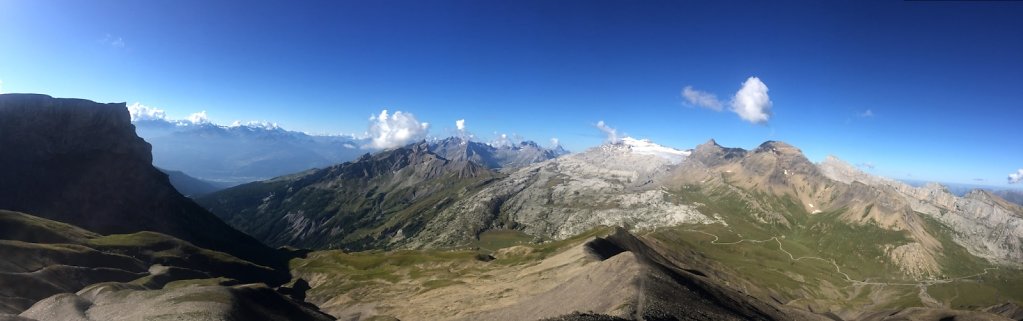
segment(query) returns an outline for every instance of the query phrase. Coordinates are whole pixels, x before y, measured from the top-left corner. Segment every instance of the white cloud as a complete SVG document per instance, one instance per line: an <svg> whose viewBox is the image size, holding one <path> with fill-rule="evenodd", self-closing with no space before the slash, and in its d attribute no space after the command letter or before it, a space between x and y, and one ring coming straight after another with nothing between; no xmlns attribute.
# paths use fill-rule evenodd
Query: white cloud
<svg viewBox="0 0 1023 321"><path fill-rule="evenodd" d="M370 124L368 132L372 142L367 146L373 148L382 149L393 148L405 145L413 141L424 139L428 132L429 124L425 122L419 122L413 114L399 111L389 114L387 110L383 110L380 114L370 117Z"/></svg>
<svg viewBox="0 0 1023 321"><path fill-rule="evenodd" d="M187 120L193 124L201 124L210 123L205 110L195 113L192 114L188 116Z"/></svg>
<svg viewBox="0 0 1023 321"><path fill-rule="evenodd" d="M871 109L868 109L858 115L861 117L866 118L873 117L874 115L874 114Z"/></svg>
<svg viewBox="0 0 1023 321"><path fill-rule="evenodd" d="M117 37L110 35L112 34L106 34L102 40L101 39L101 43L111 46L111 47L120 49L125 47L125 43L122 37L116 36Z"/></svg>
<svg viewBox="0 0 1023 321"><path fill-rule="evenodd" d="M158 108L145 106L138 102L136 102L131 105L127 106L131 118L131 122L150 120L167 120L166 114L164 110Z"/></svg>
<svg viewBox="0 0 1023 321"><path fill-rule="evenodd" d="M613 143L618 141L618 137L617 130L609 126L602 120L595 124L597 128L606 135L606 141Z"/></svg>
<svg viewBox="0 0 1023 321"><path fill-rule="evenodd" d="M721 111L723 105L714 94L694 89L690 86L683 87L682 95L689 104L704 108L710 109L716 111Z"/></svg>
<svg viewBox="0 0 1023 321"><path fill-rule="evenodd" d="M561 145L558 138L555 137L550 139L550 144L551 148L555 148Z"/></svg>
<svg viewBox="0 0 1023 321"><path fill-rule="evenodd" d="M273 130L282 128L276 122L262 121L253 121L243 122L239 120L236 120L226 127L242 127L259 128L269 130Z"/></svg>
<svg viewBox="0 0 1023 321"><path fill-rule="evenodd" d="M465 123L465 119L459 119L455 121L456 131L455 135L460 138L464 140L475 140L475 135L468 131Z"/></svg>
<svg viewBox="0 0 1023 321"><path fill-rule="evenodd" d="M488 144L494 147L509 147L514 145L513 141L509 138L507 134L500 134L497 139L493 140Z"/></svg>
<svg viewBox="0 0 1023 321"><path fill-rule="evenodd" d="M3 85L3 81L1 79L0 82L0 94L4 93L3 92L3 88L2 90Z"/></svg>
<svg viewBox="0 0 1023 321"><path fill-rule="evenodd" d="M862 162L864 163L859 163L855 165L862 168L870 169L871 170L875 169L876 165L871 162Z"/></svg>
<svg viewBox="0 0 1023 321"><path fill-rule="evenodd" d="M1014 184L1018 183L1023 182L1023 168L1022 168L1020 169L1019 169L1014 173L1009 174L1008 179L1008 183L1010 184Z"/></svg>
<svg viewBox="0 0 1023 321"><path fill-rule="evenodd" d="M732 111L739 115L744 120L756 124L766 123L771 116L771 111L772 103L768 95L768 88L758 77L749 77L743 84L739 91L737 91L731 103Z"/></svg>

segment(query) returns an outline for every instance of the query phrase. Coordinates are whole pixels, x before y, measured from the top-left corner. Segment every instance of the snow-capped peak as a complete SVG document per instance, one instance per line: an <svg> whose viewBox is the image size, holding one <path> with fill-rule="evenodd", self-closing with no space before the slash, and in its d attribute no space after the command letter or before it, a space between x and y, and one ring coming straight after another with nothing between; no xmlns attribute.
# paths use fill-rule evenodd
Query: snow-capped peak
<svg viewBox="0 0 1023 321"><path fill-rule="evenodd" d="M277 123L265 121L251 121L247 122L235 121L233 123L226 127L230 128L241 127L247 127L256 129L273 130L282 129Z"/></svg>
<svg viewBox="0 0 1023 321"><path fill-rule="evenodd" d="M690 155L692 151L684 151L660 145L653 142L647 139L637 139L630 137L623 137L619 142L629 147L632 152L637 154L658 156L667 159L673 163L677 164Z"/></svg>

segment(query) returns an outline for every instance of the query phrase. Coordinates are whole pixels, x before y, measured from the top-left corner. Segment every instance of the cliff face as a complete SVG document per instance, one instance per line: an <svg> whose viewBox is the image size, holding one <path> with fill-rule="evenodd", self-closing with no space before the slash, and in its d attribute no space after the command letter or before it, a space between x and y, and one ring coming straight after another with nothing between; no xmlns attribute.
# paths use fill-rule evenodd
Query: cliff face
<svg viewBox="0 0 1023 321"><path fill-rule="evenodd" d="M275 251L230 227L176 191L170 184L166 175L152 166L151 146L136 135L125 104L102 104L80 99L61 99L32 94L0 94L0 170L0 208L33 213L46 218L69 223L104 234L127 233L141 231L155 231L175 236L201 246L221 251L268 266L281 266Z"/></svg>
<svg viewBox="0 0 1023 321"><path fill-rule="evenodd" d="M991 260L1008 264L1019 265L1023 260L1023 209L990 193L978 190L969 193L963 197L958 197L949 192L945 187L934 183L921 187L914 187L904 183L867 174L833 157L828 157L825 161L818 165L822 172L830 178L843 183L852 183L857 182L871 186L889 195L902 198L913 210L934 218L954 230L954 240L973 254Z"/></svg>

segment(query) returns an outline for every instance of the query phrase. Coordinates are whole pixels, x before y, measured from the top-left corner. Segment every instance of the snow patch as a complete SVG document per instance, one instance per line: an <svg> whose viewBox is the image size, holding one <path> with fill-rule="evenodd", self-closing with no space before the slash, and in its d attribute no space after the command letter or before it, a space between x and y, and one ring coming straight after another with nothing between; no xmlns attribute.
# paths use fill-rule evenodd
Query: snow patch
<svg viewBox="0 0 1023 321"><path fill-rule="evenodd" d="M631 151L637 154L657 156L668 160L675 164L679 163L691 154L691 151L684 151L656 144L647 139L637 139L630 137L624 137L619 141L623 144L630 147Z"/></svg>

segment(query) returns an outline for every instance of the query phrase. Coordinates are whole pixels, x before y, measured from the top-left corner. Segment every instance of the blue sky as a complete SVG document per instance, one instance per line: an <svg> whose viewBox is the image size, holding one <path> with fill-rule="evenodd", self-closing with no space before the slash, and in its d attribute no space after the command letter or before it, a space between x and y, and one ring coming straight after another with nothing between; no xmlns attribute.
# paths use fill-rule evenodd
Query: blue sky
<svg viewBox="0 0 1023 321"><path fill-rule="evenodd" d="M383 109L406 111L431 124L430 135L453 135L456 119L465 119L468 130L485 140L504 132L543 142L555 136L569 149L582 150L605 140L594 124L602 120L624 134L679 148L689 148L713 138L725 146L753 148L766 140L783 140L801 148L815 162L832 153L854 164L872 164L874 173L899 178L1005 185L1007 175L1023 167L1023 143L1021 139L1023 66L1023 2L863 1L768 2L764 1L340 1L295 3L282 1L0 1L0 91L41 93L107 102L138 102L163 109L176 119L204 109L215 123L267 119L289 129L320 133L364 133L370 117ZM731 99L750 76L758 77L769 89L771 117L756 125L731 112ZM720 112L692 105L680 94L685 86L716 95L723 105Z"/></svg>

